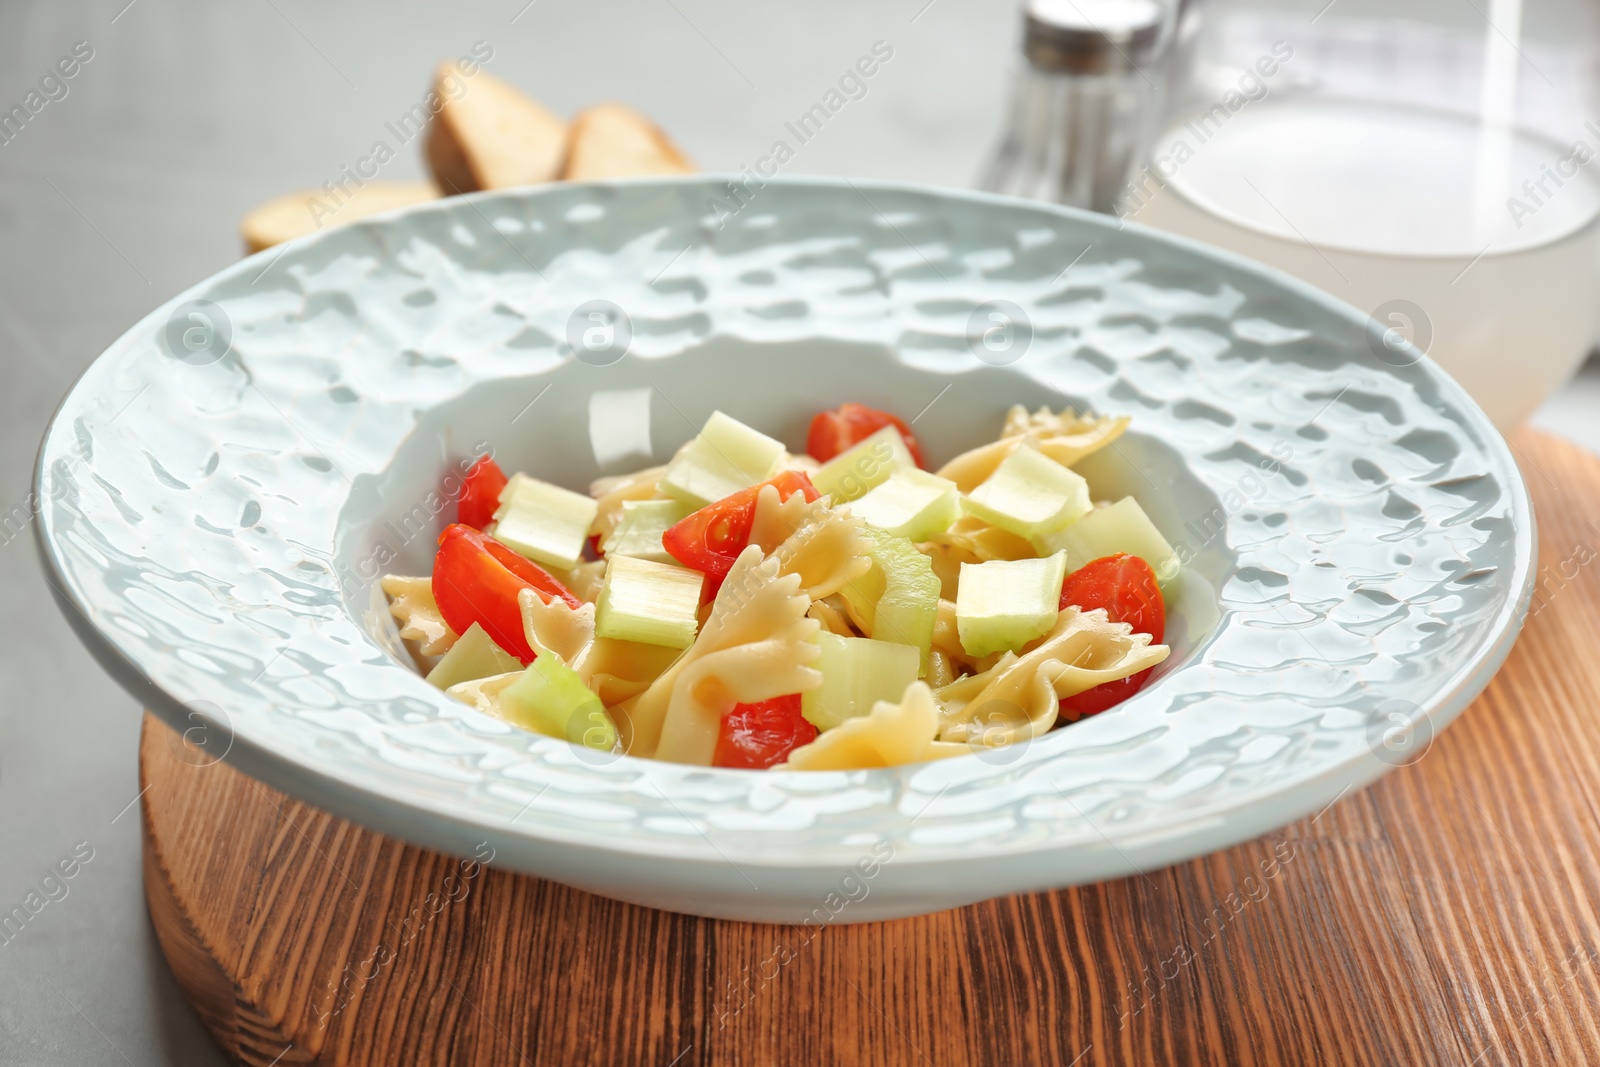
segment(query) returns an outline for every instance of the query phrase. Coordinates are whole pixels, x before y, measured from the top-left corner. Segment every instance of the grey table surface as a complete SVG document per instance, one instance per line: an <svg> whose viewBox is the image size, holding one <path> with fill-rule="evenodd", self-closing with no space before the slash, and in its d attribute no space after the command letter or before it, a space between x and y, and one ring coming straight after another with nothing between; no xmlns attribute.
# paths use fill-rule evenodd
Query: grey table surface
<svg viewBox="0 0 1600 1067"><path fill-rule="evenodd" d="M0 514L26 501L37 442L56 403L86 364L147 310L238 257L237 218L261 199L328 180L385 136L383 125L423 95L433 63L486 41L495 51L487 69L522 85L562 113L612 98L652 114L704 169L734 170L755 159L879 39L894 51L867 91L800 151L788 170L968 186L1000 117L1018 27L1014 0L821 0L781 7L719 0L509 0L426 9L420 4L113 0L86 4L8 2L0 8L0 113L18 103L80 41L93 56L0 152L0 474ZM0 693L0 915L23 903L62 858L91 849L93 858L59 887L16 936L0 935L0 1064L223 1064L176 989L145 917L139 862L136 749L141 710L84 653L48 595L30 535L0 529ZM1539 424L1600 451L1600 370L1589 370L1539 412ZM414 142L383 168L382 177L405 180L424 176Z"/></svg>

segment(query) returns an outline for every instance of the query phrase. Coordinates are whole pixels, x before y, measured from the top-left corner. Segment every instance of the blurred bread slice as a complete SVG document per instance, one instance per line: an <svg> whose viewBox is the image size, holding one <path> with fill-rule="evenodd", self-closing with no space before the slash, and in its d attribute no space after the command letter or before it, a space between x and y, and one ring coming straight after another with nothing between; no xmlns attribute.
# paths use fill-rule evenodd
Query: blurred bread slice
<svg viewBox="0 0 1600 1067"><path fill-rule="evenodd" d="M480 70L468 78L448 61L435 70L434 90L443 102L430 127L426 150L429 166L438 185L449 194L526 185L555 179L563 154L567 126L560 118L510 84ZM445 79L457 82L459 97L452 99ZM461 83L467 91L459 93Z"/></svg>
<svg viewBox="0 0 1600 1067"><path fill-rule="evenodd" d="M598 179L693 172L695 168L658 127L636 111L619 104L607 103L585 110L574 119L568 133L565 158L558 176L564 180Z"/></svg>
<svg viewBox="0 0 1600 1067"><path fill-rule="evenodd" d="M413 204L439 198L439 190L431 182L403 182L369 181L347 193L330 194L325 189L305 189L269 200L247 213L241 221L241 231L248 254L254 253L300 236Z"/></svg>

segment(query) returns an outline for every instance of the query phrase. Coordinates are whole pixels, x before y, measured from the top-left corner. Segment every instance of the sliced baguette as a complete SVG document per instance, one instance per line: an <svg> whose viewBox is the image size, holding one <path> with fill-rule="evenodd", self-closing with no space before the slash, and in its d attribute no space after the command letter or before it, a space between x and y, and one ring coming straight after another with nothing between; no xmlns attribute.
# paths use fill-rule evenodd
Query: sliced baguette
<svg viewBox="0 0 1600 1067"><path fill-rule="evenodd" d="M434 89L443 103L430 126L426 149L428 163L438 185L449 194L526 185L555 179L563 154L567 126L560 118L515 87L480 70L467 78L448 61L436 69ZM459 97L452 99L445 82L448 77L455 80Z"/></svg>
<svg viewBox="0 0 1600 1067"><path fill-rule="evenodd" d="M695 168L658 127L636 111L611 102L585 110L574 119L568 133L565 156L558 176L564 180L580 180L694 172Z"/></svg>
<svg viewBox="0 0 1600 1067"><path fill-rule="evenodd" d="M259 205L242 217L240 229L248 253L253 253L310 233L402 207L438 198L439 190L430 182L369 181L347 193L331 193L322 189L306 189L274 198Z"/></svg>

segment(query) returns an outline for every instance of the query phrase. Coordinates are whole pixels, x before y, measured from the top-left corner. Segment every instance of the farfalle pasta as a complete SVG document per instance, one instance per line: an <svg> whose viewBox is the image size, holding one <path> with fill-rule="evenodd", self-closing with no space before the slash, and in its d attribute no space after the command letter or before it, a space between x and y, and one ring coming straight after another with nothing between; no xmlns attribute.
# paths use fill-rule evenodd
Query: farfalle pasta
<svg viewBox="0 0 1600 1067"><path fill-rule="evenodd" d="M954 482L964 492L969 492L991 476L1000 463L1022 446L1031 445L1061 465L1069 467L1115 441L1126 429L1130 421L1127 417L1084 417L1069 411L1054 413L1042 408L1030 415L1021 405L1015 405L1007 412L999 441L962 453L940 469L938 475Z"/></svg>
<svg viewBox="0 0 1600 1067"><path fill-rule="evenodd" d="M520 472L509 477L486 455L470 469L461 495L460 522L445 528L431 577L386 576L382 582L397 629L432 683L476 712L601 753L736 769L851 770L924 762L1033 739L1132 696L1167 655L1162 585L1177 571L1177 557L1135 499L1097 500L1071 465L1122 435L1129 420L1012 407L995 441L962 454L930 473L911 429L896 417L855 403L815 417L804 454L718 411L665 465L599 481L583 494Z"/></svg>
<svg viewBox="0 0 1600 1067"><path fill-rule="evenodd" d="M808 599L823 602L863 578L871 568L867 540L862 523L847 511L829 508L818 501L806 506L802 519L788 537L770 549L782 573L797 575ZM790 501L801 499L798 494Z"/></svg>
<svg viewBox="0 0 1600 1067"><path fill-rule="evenodd" d="M1060 611L1056 624L1046 636L1021 655L1006 651L991 667L946 685L939 692L942 740L981 744L990 747L1039 736L1054 727L1060 714L1061 700L1147 670L1167 658L1167 646L1151 644L1150 634L1135 634L1127 623L1111 623L1103 608L1087 613L1071 605Z"/></svg>
<svg viewBox="0 0 1600 1067"><path fill-rule="evenodd" d="M457 634L446 624L433 595L430 578L388 575L381 578L380 587L388 599L390 614L394 618L400 638L411 644L419 655L427 657L444 655L457 640Z"/></svg>
<svg viewBox="0 0 1600 1067"><path fill-rule="evenodd" d="M638 697L616 708L624 740L631 752L681 762L710 764L723 716L737 704L756 702L815 687L821 680L808 665L818 655L811 639L820 626L806 615L811 600L802 592L798 575L780 573L776 560L764 559L758 546L749 546L741 553L712 607L704 628L692 645Z"/></svg>
<svg viewBox="0 0 1600 1067"><path fill-rule="evenodd" d="M939 706L932 691L925 682L910 683L899 702L879 701L867 715L853 717L809 743L791 751L783 767L800 770L843 770L893 766L971 753L968 745L938 741L941 719Z"/></svg>

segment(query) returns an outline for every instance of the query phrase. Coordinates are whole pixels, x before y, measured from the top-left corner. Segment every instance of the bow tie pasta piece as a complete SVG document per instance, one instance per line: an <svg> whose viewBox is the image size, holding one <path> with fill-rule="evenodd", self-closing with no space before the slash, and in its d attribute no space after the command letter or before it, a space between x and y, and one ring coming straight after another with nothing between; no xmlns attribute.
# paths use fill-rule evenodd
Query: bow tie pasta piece
<svg viewBox="0 0 1600 1067"><path fill-rule="evenodd" d="M556 598L545 601L533 589L525 589L518 593L518 605L522 615L524 634L531 648L540 655L553 655L566 665L577 669L595 642L596 605L588 602L576 609Z"/></svg>
<svg viewBox="0 0 1600 1067"><path fill-rule="evenodd" d="M1060 700L1105 683L1131 675L1162 662L1170 652L1167 646L1150 644L1150 635L1133 633L1127 624L1111 623L1102 609L1087 613L1070 606L1060 612L1057 623L1043 639L1019 656L1008 652L984 672L960 679L938 691L943 724L938 736L941 740L993 747L1039 736L1053 727L1058 717Z"/></svg>
<svg viewBox="0 0 1600 1067"><path fill-rule="evenodd" d="M723 715L736 704L753 703L815 688L822 678L809 664L819 653L813 638L820 624L806 615L811 603L797 574L781 574L777 559L764 559L759 546L749 545L737 558L695 642L637 698L621 703L614 710L628 754L706 766L711 764Z"/></svg>
<svg viewBox="0 0 1600 1067"><path fill-rule="evenodd" d="M791 752L787 761L776 769L809 770L847 770L885 767L967 754L973 750L966 745L935 740L940 724L940 713L932 691L926 683L918 681L907 686L900 702L878 701L869 714L848 719L840 725L824 732L814 741Z"/></svg>
<svg viewBox="0 0 1600 1067"><path fill-rule="evenodd" d="M798 574L802 588L809 599L820 600L832 596L860 579L871 568L870 546L864 524L847 511L832 509L822 500L803 505L802 521L793 533L770 550L781 574ZM790 503L799 498L798 494L790 498Z"/></svg>
<svg viewBox="0 0 1600 1067"><path fill-rule="evenodd" d="M787 499L782 498L777 486L768 484L761 487L757 496L748 543L758 545L769 554L813 519L816 514L827 509L827 505L820 500L808 502L802 492L791 492Z"/></svg>
<svg viewBox="0 0 1600 1067"><path fill-rule="evenodd" d="M394 575L386 575L380 581L380 586L389 599L389 610L396 622L401 639L416 643L418 652L425 656L437 656L448 652L458 637L445 622L433 595L431 578Z"/></svg>
<svg viewBox="0 0 1600 1067"><path fill-rule="evenodd" d="M601 637L597 638L592 648L583 660L580 675L608 709L642 693L683 654L683 650L664 646L649 645Z"/></svg>
<svg viewBox="0 0 1600 1067"><path fill-rule="evenodd" d="M1001 462L1026 443L1031 444L1046 456L1068 467L1113 441L1124 432L1130 421L1128 417L1081 417L1069 409L1055 414L1044 408L1030 415L1018 404L1007 413L1000 440L958 455L937 472L939 476L956 483L963 493L969 493L992 475Z"/></svg>

